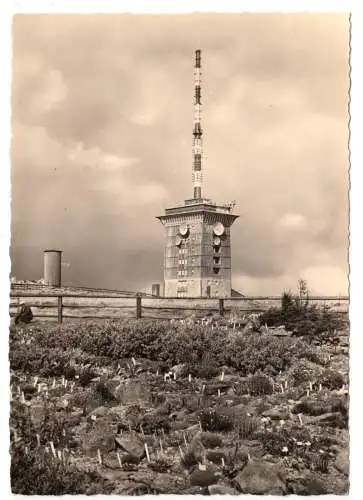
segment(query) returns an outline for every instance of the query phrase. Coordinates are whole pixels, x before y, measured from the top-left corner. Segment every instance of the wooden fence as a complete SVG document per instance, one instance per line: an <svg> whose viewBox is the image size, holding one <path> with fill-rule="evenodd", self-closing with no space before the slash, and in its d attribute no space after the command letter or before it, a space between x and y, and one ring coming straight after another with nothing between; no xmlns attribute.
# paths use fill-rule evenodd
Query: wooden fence
<svg viewBox="0 0 363 500"><path fill-rule="evenodd" d="M280 304L281 297L241 297L221 299L211 298L172 298L144 297L140 295L130 296L117 296L105 293L89 294L72 293L51 291L25 290L12 290L10 294L10 317L15 316L21 304L27 304L32 308L34 319L38 319L59 322L91 319L97 320L129 318L170 319L181 319L193 315L197 318L204 317L209 314L214 314L222 317L231 314L241 315L248 313L258 313ZM348 313L349 301L348 297L311 297L310 302L328 305L331 309L344 313Z"/></svg>

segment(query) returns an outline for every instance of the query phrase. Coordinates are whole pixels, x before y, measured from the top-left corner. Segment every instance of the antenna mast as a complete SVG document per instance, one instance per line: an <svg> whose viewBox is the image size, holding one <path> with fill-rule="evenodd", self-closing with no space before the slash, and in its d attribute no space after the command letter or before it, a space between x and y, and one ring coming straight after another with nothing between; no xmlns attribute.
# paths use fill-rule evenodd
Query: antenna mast
<svg viewBox="0 0 363 500"><path fill-rule="evenodd" d="M201 98L201 50L196 50L195 53L194 80L195 97L194 104L194 118L193 141L193 176L192 174L194 193L194 199L202 199L202 161L203 147L202 138L203 132L201 126L201 105L202 107Z"/></svg>

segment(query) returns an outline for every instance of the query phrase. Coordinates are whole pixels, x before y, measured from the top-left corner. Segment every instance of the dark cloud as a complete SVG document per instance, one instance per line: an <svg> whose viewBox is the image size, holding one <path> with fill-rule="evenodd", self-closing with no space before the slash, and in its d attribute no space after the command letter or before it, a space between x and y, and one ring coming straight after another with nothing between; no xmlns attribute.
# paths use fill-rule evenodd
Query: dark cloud
<svg viewBox="0 0 363 500"><path fill-rule="evenodd" d="M348 148L349 22L346 14L202 14L194 15L16 15L13 22L12 167L12 270L17 277L40 278L42 248L60 246L70 267L64 269L64 279L72 284L137 289L162 278L164 228L154 219L165 207L191 196L192 67L193 50L202 48L204 59L205 194L218 200L236 199L241 217L232 229L234 284L248 293L276 293L305 274L319 293L346 292L348 209Z"/></svg>

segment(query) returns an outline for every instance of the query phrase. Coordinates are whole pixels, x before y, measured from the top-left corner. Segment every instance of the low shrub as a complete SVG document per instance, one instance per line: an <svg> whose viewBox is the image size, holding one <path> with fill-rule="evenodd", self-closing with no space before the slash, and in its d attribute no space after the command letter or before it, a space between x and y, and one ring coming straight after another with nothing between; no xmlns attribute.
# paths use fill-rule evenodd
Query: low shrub
<svg viewBox="0 0 363 500"><path fill-rule="evenodd" d="M200 436L200 440L205 448L214 449L212 448L221 447L223 443L223 442L222 438L217 434L210 432L202 432Z"/></svg>
<svg viewBox="0 0 363 500"><path fill-rule="evenodd" d="M11 489L13 494L30 495L61 495L84 494L88 495L103 494L111 494L114 488L113 484L94 473L88 473L79 471L61 462L52 460L50 456L38 449L25 451L24 446L17 446L11 448L11 466L10 470L11 480Z"/></svg>
<svg viewBox="0 0 363 500"><path fill-rule="evenodd" d="M246 376L264 370L268 367L272 370L274 375L287 369L293 361L293 356L296 340L288 338L277 338L270 336L263 335L255 331L253 334L247 334L230 337L227 342L226 351L227 364L235 368L240 371L242 376Z"/></svg>
<svg viewBox="0 0 363 500"><path fill-rule="evenodd" d="M180 461L181 465L187 470L189 470L195 467L198 463L202 461L202 459L201 455L195 452L195 450L188 448L183 454Z"/></svg>
<svg viewBox="0 0 363 500"><path fill-rule="evenodd" d="M244 439L246 439L258 429L259 423L257 419L246 414L244 414L238 422L237 425L239 438Z"/></svg>
<svg viewBox="0 0 363 500"><path fill-rule="evenodd" d="M319 380L323 387L324 387L330 390L334 390L339 389L344 385L345 381L344 376L338 372L334 370L328 369L326 369L322 374Z"/></svg>
<svg viewBox="0 0 363 500"><path fill-rule="evenodd" d="M312 463L314 466L315 470L322 473L327 473L328 471L330 459L328 453L316 453L312 458Z"/></svg>
<svg viewBox="0 0 363 500"><path fill-rule="evenodd" d="M281 298L281 306L278 308L273 308L263 313L260 318L260 323L269 326L277 326L284 325L286 330L294 332L296 335L305 337L311 340L320 336L326 338L332 338L343 325L343 321L340 315L332 311L326 306L321 307L310 302L307 295L303 300L300 296L295 295L290 292L285 292Z"/></svg>
<svg viewBox="0 0 363 500"><path fill-rule="evenodd" d="M271 394L273 393L273 384L270 378L263 374L256 374L251 377L248 381L249 391L252 396L259 396Z"/></svg>
<svg viewBox="0 0 363 500"><path fill-rule="evenodd" d="M232 430L234 426L234 422L231 416L228 415L219 410L212 408L204 409L200 412L200 420L203 431L222 432L226 432Z"/></svg>

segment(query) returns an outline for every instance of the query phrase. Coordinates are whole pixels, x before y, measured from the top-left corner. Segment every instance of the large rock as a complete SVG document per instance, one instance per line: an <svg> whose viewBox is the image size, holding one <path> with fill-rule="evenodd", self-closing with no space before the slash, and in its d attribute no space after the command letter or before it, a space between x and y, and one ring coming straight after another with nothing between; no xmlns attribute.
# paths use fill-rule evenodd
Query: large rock
<svg viewBox="0 0 363 500"><path fill-rule="evenodd" d="M310 477L302 478L302 477L289 481L289 488L291 492L295 495L302 495L306 496L315 495L321 495L330 494L325 484L315 475L311 475Z"/></svg>
<svg viewBox="0 0 363 500"><path fill-rule="evenodd" d="M180 378L184 377L188 375L188 367L187 363L180 363L180 364L173 366L170 371L174 373L177 379Z"/></svg>
<svg viewBox="0 0 363 500"><path fill-rule="evenodd" d="M145 450L144 443L135 435L123 435L121 436L116 436L115 439L117 447L130 455L135 457L141 460L145 454Z"/></svg>
<svg viewBox="0 0 363 500"><path fill-rule="evenodd" d="M306 423L311 425L328 426L342 428L346 428L346 418L339 412L334 412L332 413L327 413L322 415L311 417L306 417L302 420Z"/></svg>
<svg viewBox="0 0 363 500"><path fill-rule="evenodd" d="M85 433L82 437L82 447L85 452L89 454L93 454L99 450L102 452L109 452L115 450L115 444L114 435L111 429L107 426L98 426L92 430Z"/></svg>
<svg viewBox="0 0 363 500"><path fill-rule="evenodd" d="M210 470L195 470L190 476L190 483L192 486L196 486L205 487L216 483L218 480L219 475L215 472Z"/></svg>
<svg viewBox="0 0 363 500"><path fill-rule="evenodd" d="M238 492L234 489L224 485L215 484L208 486L209 495L238 495Z"/></svg>
<svg viewBox="0 0 363 500"><path fill-rule="evenodd" d="M42 427L46 416L46 410L44 405L39 404L35 404L35 405L30 406L30 415L31 421L36 431L37 430L41 430Z"/></svg>
<svg viewBox="0 0 363 500"><path fill-rule="evenodd" d="M281 495L286 494L287 490L286 480L279 469L275 465L259 461L254 461L248 463L244 469L239 473L235 479L236 484L238 485L242 493L253 494L258 494Z"/></svg>
<svg viewBox="0 0 363 500"><path fill-rule="evenodd" d="M136 380L129 379L124 381L119 382L113 381L110 389L114 397L124 405L129 404L138 404L143 405L151 403L151 392L147 384L140 382Z"/></svg>
<svg viewBox="0 0 363 500"><path fill-rule="evenodd" d="M339 452L334 463L335 468L340 472L348 476L349 474L349 451L347 447Z"/></svg>
<svg viewBox="0 0 363 500"><path fill-rule="evenodd" d="M265 411L262 414L263 417L268 417L272 420L286 420L289 418L290 414L289 409L285 407L275 407L277 408L272 408Z"/></svg>

